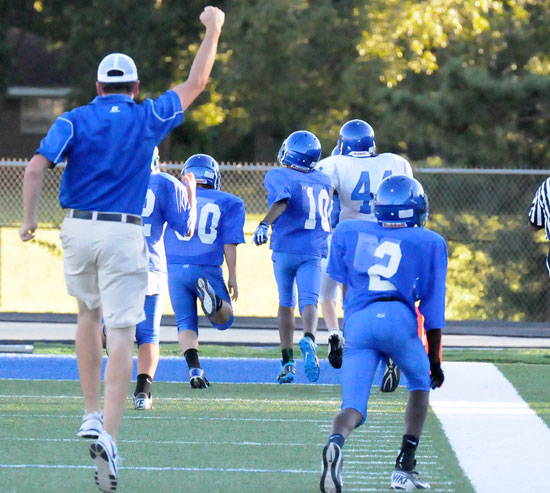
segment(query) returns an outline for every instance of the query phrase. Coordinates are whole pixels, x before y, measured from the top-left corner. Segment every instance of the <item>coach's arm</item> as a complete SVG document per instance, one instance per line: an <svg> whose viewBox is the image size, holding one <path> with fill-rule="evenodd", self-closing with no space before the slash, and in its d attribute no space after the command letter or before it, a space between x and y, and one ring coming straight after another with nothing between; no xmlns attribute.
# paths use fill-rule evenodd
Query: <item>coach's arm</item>
<svg viewBox="0 0 550 493"><path fill-rule="evenodd" d="M200 20L206 28L205 34L191 67L188 78L185 82L179 84L172 88L179 96L184 112L189 106L205 88L215 61L219 38L225 18L225 14L220 9L210 6L206 6L200 16Z"/></svg>
<svg viewBox="0 0 550 493"><path fill-rule="evenodd" d="M25 171L23 186L23 195L24 215L23 222L19 229L19 235L23 241L28 241L34 238L34 233L38 226L37 221L37 207L43 184L45 174L47 169L50 168L52 163L46 157L38 153L33 156Z"/></svg>

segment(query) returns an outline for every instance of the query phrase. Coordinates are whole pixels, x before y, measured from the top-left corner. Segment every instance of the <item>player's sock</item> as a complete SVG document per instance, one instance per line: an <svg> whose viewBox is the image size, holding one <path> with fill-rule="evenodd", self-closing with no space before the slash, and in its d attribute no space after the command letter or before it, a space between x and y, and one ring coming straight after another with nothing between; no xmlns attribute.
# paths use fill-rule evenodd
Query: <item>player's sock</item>
<svg viewBox="0 0 550 493"><path fill-rule="evenodd" d="M345 441L344 435L337 433L334 434L330 435L328 442L330 443L333 442L337 444L340 448L341 449L343 448Z"/></svg>
<svg viewBox="0 0 550 493"><path fill-rule="evenodd" d="M137 377L137 381L134 396L138 395L140 393L146 393L149 397L152 381L152 377L147 374L138 374Z"/></svg>
<svg viewBox="0 0 550 493"><path fill-rule="evenodd" d="M287 363L294 361L293 354L293 349L291 348L289 349L282 349L282 360L284 366Z"/></svg>
<svg viewBox="0 0 550 493"><path fill-rule="evenodd" d="M305 332L304 335L304 337L309 337L314 343L315 341L315 335L309 332Z"/></svg>
<svg viewBox="0 0 550 493"><path fill-rule="evenodd" d="M216 307L215 311L217 312L218 311L222 308L223 304L223 299L216 295Z"/></svg>
<svg viewBox="0 0 550 493"><path fill-rule="evenodd" d="M190 348L192 349L189 349L184 352L184 356L188 365L189 368L201 368L198 355L198 350L194 348Z"/></svg>
<svg viewBox="0 0 550 493"><path fill-rule="evenodd" d="M411 435L403 435L402 442L401 450L396 460L396 467L401 469L405 471L409 471L413 470L416 464L415 455L416 450L418 446L419 440L418 438Z"/></svg>

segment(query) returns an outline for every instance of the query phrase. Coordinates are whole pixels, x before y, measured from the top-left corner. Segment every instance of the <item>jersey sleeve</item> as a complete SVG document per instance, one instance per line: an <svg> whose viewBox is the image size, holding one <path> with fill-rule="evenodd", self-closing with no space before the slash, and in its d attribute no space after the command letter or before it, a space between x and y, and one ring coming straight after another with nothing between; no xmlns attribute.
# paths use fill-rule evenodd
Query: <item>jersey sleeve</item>
<svg viewBox="0 0 550 493"><path fill-rule="evenodd" d="M346 235L343 230L342 225L338 225L333 234L330 249L327 271L329 277L343 284L348 284L348 269L345 260L346 245L344 241ZM348 231L347 236L351 235Z"/></svg>
<svg viewBox="0 0 550 493"><path fill-rule="evenodd" d="M424 295L420 300L419 309L422 314L425 318L425 330L445 328L445 304L446 286L447 264L447 248L445 240L442 237L438 237L438 241L433 242L431 250L431 260L429 276L430 280Z"/></svg>
<svg viewBox="0 0 550 493"><path fill-rule="evenodd" d="M332 187L339 190L339 182L340 184L339 176L337 171L337 167L333 158L331 157L327 157L319 162L315 169L322 172L328 176L331 182Z"/></svg>
<svg viewBox="0 0 550 493"><path fill-rule="evenodd" d="M188 198L187 190L183 184L169 174L162 173L163 181L163 189L161 195L161 205L164 218L170 228L175 231L184 236L188 233L190 226L191 219L190 214L190 206Z"/></svg>
<svg viewBox="0 0 550 493"><path fill-rule="evenodd" d="M224 211L223 236L223 244L239 244L245 242L244 237L245 209L244 203L239 197L232 197L232 200L228 201L226 205L226 210Z"/></svg>
<svg viewBox="0 0 550 493"><path fill-rule="evenodd" d="M47 134L42 140L39 147L36 152L41 154L56 165L65 160L65 157L72 145L74 134L74 126L67 112L56 119L54 123L50 128Z"/></svg>
<svg viewBox="0 0 550 493"><path fill-rule="evenodd" d="M287 177L277 169L271 170L265 175L264 181L264 185L268 193L268 207L271 207L272 204L291 197L291 188Z"/></svg>
<svg viewBox="0 0 550 493"><path fill-rule="evenodd" d="M173 90L169 90L156 99L146 99L144 103L148 108L151 114L151 118L155 132L158 141L162 140L168 133L183 122L183 112L179 96Z"/></svg>

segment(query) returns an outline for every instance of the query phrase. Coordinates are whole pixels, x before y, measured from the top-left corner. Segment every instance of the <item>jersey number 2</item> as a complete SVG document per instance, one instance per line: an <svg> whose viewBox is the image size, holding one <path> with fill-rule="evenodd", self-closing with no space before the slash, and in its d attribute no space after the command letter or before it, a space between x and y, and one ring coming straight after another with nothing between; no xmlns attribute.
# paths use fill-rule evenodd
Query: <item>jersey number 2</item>
<svg viewBox="0 0 550 493"><path fill-rule="evenodd" d="M141 214L143 218L149 217L153 213L156 199L154 194L152 190L148 188L146 195L145 204ZM143 227L144 236L148 238L151 234L151 224L144 224Z"/></svg>
<svg viewBox="0 0 550 493"><path fill-rule="evenodd" d="M394 285L389 281L387 279L393 277L397 272L402 256L400 245L396 243L388 241L384 241L379 245L378 245L373 254L376 257L382 259L388 257L386 264L375 264L370 267L367 272L369 276L369 290L374 291L395 291L396 289ZM385 278L381 280L381 276Z"/></svg>

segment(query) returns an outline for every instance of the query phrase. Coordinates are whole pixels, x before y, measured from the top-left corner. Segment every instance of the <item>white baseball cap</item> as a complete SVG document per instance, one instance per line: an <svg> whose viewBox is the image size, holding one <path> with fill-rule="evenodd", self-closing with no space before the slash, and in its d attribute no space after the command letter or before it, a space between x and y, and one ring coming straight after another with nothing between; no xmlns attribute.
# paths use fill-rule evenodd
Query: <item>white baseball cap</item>
<svg viewBox="0 0 550 493"><path fill-rule="evenodd" d="M138 80L138 75L137 68L131 57L121 53L111 53L103 58L98 67L97 74L97 82L108 83L132 82Z"/></svg>

